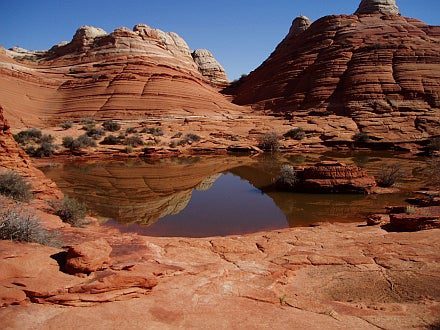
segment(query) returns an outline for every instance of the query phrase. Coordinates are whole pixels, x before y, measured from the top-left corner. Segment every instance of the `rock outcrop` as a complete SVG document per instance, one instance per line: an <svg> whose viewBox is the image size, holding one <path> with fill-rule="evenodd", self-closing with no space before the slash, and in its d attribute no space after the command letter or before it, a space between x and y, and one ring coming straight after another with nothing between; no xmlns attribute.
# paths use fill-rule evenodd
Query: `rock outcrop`
<svg viewBox="0 0 440 330"><path fill-rule="evenodd" d="M298 35L309 28L311 24L311 23L310 19L305 16L299 16L293 20L291 27L287 36L287 38L292 37L294 37Z"/></svg>
<svg viewBox="0 0 440 330"><path fill-rule="evenodd" d="M119 28L109 34L98 28L87 26L79 28L70 42L57 45L47 51L38 54L22 52L0 51L0 97L7 118L14 127L29 125L42 127L52 125L67 120L78 120L85 117L123 119L168 118L181 118L189 116L218 117L236 113L241 115L241 108L231 103L212 86L225 83L226 77L220 65L207 51L196 51L198 64L193 59L191 50L183 39L175 33L167 33L139 23L133 29Z"/></svg>
<svg viewBox="0 0 440 330"><path fill-rule="evenodd" d="M101 239L71 246L68 247L65 269L70 274L84 273L86 274L104 269L110 262L110 254L112 249L106 240Z"/></svg>
<svg viewBox="0 0 440 330"><path fill-rule="evenodd" d="M0 172L12 170L27 179L32 186L32 190L38 199L53 199L60 198L62 195L55 183L45 177L43 173L34 167L29 157L18 145L15 141L10 131L10 127L3 114L3 110L0 105Z"/></svg>
<svg viewBox="0 0 440 330"><path fill-rule="evenodd" d="M369 136L371 141L378 144L423 141L431 136L440 135L440 27L430 26L416 19L401 17L394 1L382 0L365 0L355 15L326 16L316 21L305 30L298 34L298 22L307 22L303 19L295 20L289 33L265 62L233 88L228 88L228 93L234 95L234 102L241 105L251 105L256 109L268 110L291 119L293 125L301 127L327 144L351 141L359 130ZM308 24L301 23L302 28L306 28Z"/></svg>
<svg viewBox="0 0 440 330"><path fill-rule="evenodd" d="M392 15L399 15L399 10L395 0L362 0L361 4L355 14L374 14L378 13Z"/></svg>
<svg viewBox="0 0 440 330"><path fill-rule="evenodd" d="M209 82L219 87L226 87L229 82L225 70L210 51L205 49L196 49L192 54L193 59L197 65L199 70L203 76L207 78Z"/></svg>
<svg viewBox="0 0 440 330"><path fill-rule="evenodd" d="M332 161L323 161L313 166L297 171L298 182L295 186L295 190L311 193L359 193L366 194L372 192L372 189L377 185L374 178L366 173L366 171L356 166Z"/></svg>

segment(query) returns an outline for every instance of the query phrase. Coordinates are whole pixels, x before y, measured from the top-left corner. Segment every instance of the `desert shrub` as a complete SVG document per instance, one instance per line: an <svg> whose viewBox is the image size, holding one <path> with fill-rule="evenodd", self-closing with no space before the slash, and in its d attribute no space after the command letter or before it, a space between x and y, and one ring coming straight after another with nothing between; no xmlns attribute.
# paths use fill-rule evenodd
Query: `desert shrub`
<svg viewBox="0 0 440 330"><path fill-rule="evenodd" d="M297 174L293 166L289 165L283 165L280 172L279 176L276 179L276 185L284 189L293 189L297 182L298 181Z"/></svg>
<svg viewBox="0 0 440 330"><path fill-rule="evenodd" d="M81 129L87 132L88 131L92 130L96 128L96 124L92 123L94 124L89 124L83 125Z"/></svg>
<svg viewBox="0 0 440 330"><path fill-rule="evenodd" d="M55 214L60 217L62 221L67 223L75 227L80 227L86 224L85 218L87 211L86 205L72 198L66 197L61 201L55 201L51 203L51 204L55 211Z"/></svg>
<svg viewBox="0 0 440 330"><path fill-rule="evenodd" d="M107 131L114 132L119 131L121 129L121 125L119 123L112 120L108 120L102 123L102 127Z"/></svg>
<svg viewBox="0 0 440 330"><path fill-rule="evenodd" d="M197 142L201 140L201 137L197 135L192 133L189 133L187 134L177 142L177 145L182 146L184 146L188 144L193 144L191 143Z"/></svg>
<svg viewBox="0 0 440 330"><path fill-rule="evenodd" d="M137 133L137 129L133 127L128 127L125 132L128 134L130 134Z"/></svg>
<svg viewBox="0 0 440 330"><path fill-rule="evenodd" d="M62 143L63 146L68 149L72 152L74 151L78 151L83 148L92 147L96 147L96 142L91 138L86 135L82 135L75 139L72 137L68 136L63 138Z"/></svg>
<svg viewBox="0 0 440 330"><path fill-rule="evenodd" d="M6 172L0 173L0 194L11 198L18 201L29 201L32 197L31 185L22 177L18 174L12 171L8 171Z"/></svg>
<svg viewBox="0 0 440 330"><path fill-rule="evenodd" d="M58 245L57 235L50 232L41 226L40 221L36 215L30 213L30 212L21 210L18 206L14 207L11 207L5 210L0 211L0 240L9 240L23 242L39 243L40 244L54 246Z"/></svg>
<svg viewBox="0 0 440 330"><path fill-rule="evenodd" d="M259 140L259 142L258 147L264 151L273 152L278 151L280 146L279 137L275 132L271 132L264 134Z"/></svg>
<svg viewBox="0 0 440 330"><path fill-rule="evenodd" d="M284 134L284 137L296 140L302 140L307 136L302 128L295 128L290 130Z"/></svg>
<svg viewBox="0 0 440 330"><path fill-rule="evenodd" d="M42 133L40 129L35 128L31 128L26 130L25 130L18 133L13 136L16 141L20 144L25 144L32 141L39 143L42 136Z"/></svg>
<svg viewBox="0 0 440 330"><path fill-rule="evenodd" d="M116 145L120 144L121 140L120 138L114 135L111 134L107 136L100 142L100 144L105 145Z"/></svg>
<svg viewBox="0 0 440 330"><path fill-rule="evenodd" d="M85 118L81 120L81 124L88 126L93 125L97 124L96 123L94 119L92 118Z"/></svg>
<svg viewBox="0 0 440 330"><path fill-rule="evenodd" d="M86 135L81 135L76 139L78 142L80 146L80 148L96 147L97 144L96 143L93 139Z"/></svg>
<svg viewBox="0 0 440 330"><path fill-rule="evenodd" d="M163 136L164 134L164 132L162 128L158 127L154 127L150 128L146 128L142 131L145 133L152 134L150 135L157 136Z"/></svg>
<svg viewBox="0 0 440 330"><path fill-rule="evenodd" d="M129 154L133 152L133 147L129 145L124 148L124 153Z"/></svg>
<svg viewBox="0 0 440 330"><path fill-rule="evenodd" d="M73 122L69 121L66 121L62 123L61 122L60 126L63 130L67 130L73 127Z"/></svg>
<svg viewBox="0 0 440 330"><path fill-rule="evenodd" d="M169 145L171 148L176 148L178 146L178 142L180 141L176 140L172 140Z"/></svg>
<svg viewBox="0 0 440 330"><path fill-rule="evenodd" d="M397 181L402 178L402 172L399 166L397 165L391 165L382 168L376 179L377 182L380 187L390 187L394 186Z"/></svg>
<svg viewBox="0 0 440 330"><path fill-rule="evenodd" d="M430 139L427 146L427 150L428 154L433 154L436 152L440 151L440 137L436 137Z"/></svg>
<svg viewBox="0 0 440 330"><path fill-rule="evenodd" d="M25 149L26 153L31 156L40 158L52 156L55 151L56 147L52 142L42 142L39 147L30 146Z"/></svg>
<svg viewBox="0 0 440 330"><path fill-rule="evenodd" d="M104 135L104 130L100 128L92 127L90 127L90 128L86 130L86 135L89 137L93 138L94 140L98 140L100 138Z"/></svg>
<svg viewBox="0 0 440 330"><path fill-rule="evenodd" d="M359 132L354 135L353 140L357 143L366 143L370 141L370 137L365 133L361 132Z"/></svg>
<svg viewBox="0 0 440 330"><path fill-rule="evenodd" d="M181 138L183 134L182 132L178 132L172 136L172 140L173 139Z"/></svg>
<svg viewBox="0 0 440 330"><path fill-rule="evenodd" d="M144 142L140 136L134 135L135 136L126 137L124 140L124 145L130 146L132 147L136 147L144 145Z"/></svg>

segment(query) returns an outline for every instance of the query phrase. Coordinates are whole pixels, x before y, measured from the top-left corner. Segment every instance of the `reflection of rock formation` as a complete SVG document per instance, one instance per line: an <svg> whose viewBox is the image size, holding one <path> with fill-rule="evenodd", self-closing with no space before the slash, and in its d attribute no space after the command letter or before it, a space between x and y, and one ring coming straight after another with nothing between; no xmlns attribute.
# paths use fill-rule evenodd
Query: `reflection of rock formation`
<svg viewBox="0 0 440 330"><path fill-rule="evenodd" d="M207 190L214 184L220 173L230 168L249 162L248 158L206 158L193 163L189 163L170 159L149 163L140 162L131 164L121 163L66 165L59 168L51 168L46 170L46 175L56 181L66 194L77 198L84 199L91 209L96 211L99 215L115 219L121 222L128 223L136 222L148 225L155 223L158 219L181 212L189 203L193 190Z"/></svg>

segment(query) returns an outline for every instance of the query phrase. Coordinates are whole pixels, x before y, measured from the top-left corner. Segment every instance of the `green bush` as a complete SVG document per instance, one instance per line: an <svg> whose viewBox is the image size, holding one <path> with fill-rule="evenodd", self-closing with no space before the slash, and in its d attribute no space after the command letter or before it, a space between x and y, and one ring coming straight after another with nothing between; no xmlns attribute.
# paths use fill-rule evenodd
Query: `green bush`
<svg viewBox="0 0 440 330"><path fill-rule="evenodd" d="M73 127L73 122L69 121L66 121L62 123L61 122L60 126L63 130L67 130Z"/></svg>
<svg viewBox="0 0 440 330"><path fill-rule="evenodd" d="M296 140L302 140L307 136L302 128L295 128L290 130L284 134L284 137Z"/></svg>
<svg viewBox="0 0 440 330"><path fill-rule="evenodd" d="M382 168L377 178L376 179L377 182L380 187L391 187L395 185L398 180L402 178L402 173L400 167L397 165L391 165Z"/></svg>
<svg viewBox="0 0 440 330"><path fill-rule="evenodd" d="M11 171L0 173L0 194L14 199L18 201L29 201L32 197L32 188L30 184L22 177L18 174Z"/></svg>
<svg viewBox="0 0 440 330"><path fill-rule="evenodd" d="M42 133L40 129L35 128L32 128L25 130L18 133L13 136L16 141L20 144L25 144L32 141L38 143L39 143L42 136Z"/></svg>
<svg viewBox="0 0 440 330"><path fill-rule="evenodd" d="M269 152L274 152L278 151L280 147L279 136L274 132L270 132L265 134L259 139L259 142L258 147L264 151Z"/></svg>
<svg viewBox="0 0 440 330"><path fill-rule="evenodd" d="M108 120L102 123L102 127L107 131L114 132L119 131L121 129L121 125L120 124L116 122L111 120Z"/></svg>
<svg viewBox="0 0 440 330"><path fill-rule="evenodd" d="M0 211L0 240L10 240L14 241L35 243L52 246L57 246L58 242L57 235L50 232L41 226L39 218L35 215L20 209L19 206L16 206Z"/></svg>
<svg viewBox="0 0 440 330"><path fill-rule="evenodd" d="M75 227L80 227L86 224L85 219L86 213L87 215L87 210L86 205L72 198L66 197L61 201L55 201L51 203L53 208L55 209L55 214L60 217L62 221L67 223Z"/></svg>

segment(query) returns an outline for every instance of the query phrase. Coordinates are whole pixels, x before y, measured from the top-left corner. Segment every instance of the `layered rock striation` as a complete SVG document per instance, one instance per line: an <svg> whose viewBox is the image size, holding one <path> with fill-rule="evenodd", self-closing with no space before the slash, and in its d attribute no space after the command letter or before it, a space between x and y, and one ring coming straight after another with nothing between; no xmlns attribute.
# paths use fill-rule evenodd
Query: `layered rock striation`
<svg viewBox="0 0 440 330"><path fill-rule="evenodd" d="M241 105L251 105L257 109L269 110L292 118L295 123L326 141L337 140L350 140L356 132L363 132L376 142L398 142L419 141L440 133L440 27L430 26L416 19L400 17L395 1L375 0L364 0L355 15L340 15L323 17L307 27L305 18L295 20L289 33L265 62L233 89L228 92L234 95L234 102Z"/></svg>
<svg viewBox="0 0 440 330"><path fill-rule="evenodd" d="M132 119L197 116L221 116L226 113L240 110L238 106L232 104L213 87L226 78L220 64L213 58L212 54L198 57L199 66L193 59L191 50L183 39L175 33L167 33L139 23L133 29L119 28L110 33L98 28L84 26L78 29L70 42L57 45L45 52L5 51L0 52L0 99L5 110L5 114L13 126L35 125L44 126L66 120L78 119L86 117L122 119ZM201 54L209 54L206 52L195 52Z"/></svg>
<svg viewBox="0 0 440 330"><path fill-rule="evenodd" d="M217 61L213 54L207 49L197 49L191 54L200 71L203 76L207 78L210 82L219 87L226 87L229 82L225 71L221 64Z"/></svg>
<svg viewBox="0 0 440 330"><path fill-rule="evenodd" d="M43 173L34 167L29 157L18 145L15 141L10 131L10 127L3 114L3 110L0 105L0 173L8 171L13 171L19 174L25 178L31 183L33 191L37 198L46 199L60 198L62 195L53 182L45 177Z"/></svg>

